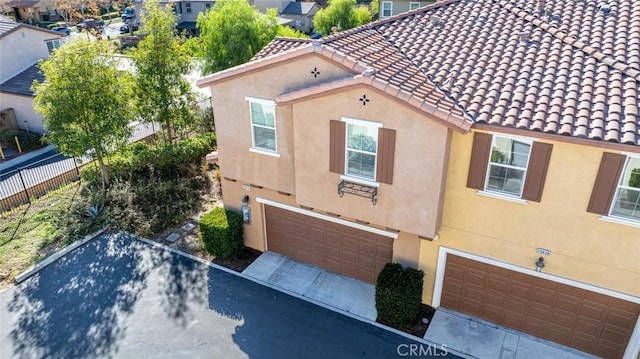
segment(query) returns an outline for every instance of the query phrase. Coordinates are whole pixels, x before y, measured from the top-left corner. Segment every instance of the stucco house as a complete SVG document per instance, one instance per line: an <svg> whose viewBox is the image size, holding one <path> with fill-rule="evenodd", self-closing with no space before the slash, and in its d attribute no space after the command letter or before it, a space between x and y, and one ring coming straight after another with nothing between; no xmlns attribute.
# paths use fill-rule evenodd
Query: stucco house
<svg viewBox="0 0 640 359"><path fill-rule="evenodd" d="M302 32L309 33L313 30L313 19L315 15L320 8L318 4L314 2L302 2L291 1L287 5L280 13L281 17L292 21L290 26Z"/></svg>
<svg viewBox="0 0 640 359"><path fill-rule="evenodd" d="M421 7L435 3L442 0L416 0L418 1L410 0L379 0L379 18L381 19L396 15L405 12L417 9Z"/></svg>
<svg viewBox="0 0 640 359"><path fill-rule="evenodd" d="M372 283L385 263L393 261L425 270L423 302L474 316L606 358L637 358L640 351L640 98L640 26L640 4L631 0L620 0L598 8L587 2L508 0L482 1L448 0L317 40L277 38L247 63L200 79L199 86L210 87L214 106L225 207L246 213L245 244L253 248L277 253Z"/></svg>
<svg viewBox="0 0 640 359"><path fill-rule="evenodd" d="M30 89L33 80L43 81L43 77L36 66L37 62L48 57L51 52L62 44L62 34L57 32L17 22L0 15L0 68L0 112L8 111L15 115L19 128L41 133L45 132L42 115L34 111L32 102L33 98L33 93Z"/></svg>

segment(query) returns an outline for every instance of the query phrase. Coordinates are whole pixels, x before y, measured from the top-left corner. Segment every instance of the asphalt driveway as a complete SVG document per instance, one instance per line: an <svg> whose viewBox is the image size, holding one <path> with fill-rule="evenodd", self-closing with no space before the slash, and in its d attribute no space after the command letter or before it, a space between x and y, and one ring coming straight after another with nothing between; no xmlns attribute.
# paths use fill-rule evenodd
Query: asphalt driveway
<svg viewBox="0 0 640 359"><path fill-rule="evenodd" d="M101 357L140 358L386 358L443 356L443 352L371 325L353 319L225 272L147 244L122 234L105 234L70 253L19 285L0 293L0 358L92 358Z"/></svg>

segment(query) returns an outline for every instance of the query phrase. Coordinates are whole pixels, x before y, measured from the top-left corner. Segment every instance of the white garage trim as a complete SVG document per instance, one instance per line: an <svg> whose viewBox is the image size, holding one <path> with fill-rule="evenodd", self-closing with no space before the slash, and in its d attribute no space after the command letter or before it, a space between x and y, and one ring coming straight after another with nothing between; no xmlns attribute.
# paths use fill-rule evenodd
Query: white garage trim
<svg viewBox="0 0 640 359"><path fill-rule="evenodd" d="M259 197L256 197L256 202L290 211L308 216L335 223L360 230L391 238L397 239L399 233L387 231L353 222L330 216L292 206Z"/></svg>
<svg viewBox="0 0 640 359"><path fill-rule="evenodd" d="M552 275L542 272L537 272L533 269L526 268L503 262L493 259L472 254L454 249L440 246L439 250L438 259L432 304L433 308L438 308L440 304L443 286L447 255L451 254L514 271L540 278L549 280L594 292L617 298L631 302L640 304L640 298L604 288ZM639 317L624 354L623 358L628 359L632 359L637 358L640 353L640 319ZM532 267L534 266L532 261Z"/></svg>

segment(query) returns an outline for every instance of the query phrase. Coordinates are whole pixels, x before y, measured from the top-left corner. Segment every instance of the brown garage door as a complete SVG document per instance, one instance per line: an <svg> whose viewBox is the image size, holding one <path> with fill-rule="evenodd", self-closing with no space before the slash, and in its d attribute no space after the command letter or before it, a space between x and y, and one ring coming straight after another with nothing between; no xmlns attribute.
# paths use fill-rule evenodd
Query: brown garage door
<svg viewBox="0 0 640 359"><path fill-rule="evenodd" d="M441 300L442 306L485 319L515 329L590 353L607 358L621 358L632 333L640 311L640 304L630 302L560 283L535 277L453 255L448 254Z"/></svg>
<svg viewBox="0 0 640 359"><path fill-rule="evenodd" d="M311 264L315 265L371 283L375 282L378 274L385 264L392 261L392 253L393 239L383 236L360 230L274 207L265 205L267 244L268 250Z"/></svg>

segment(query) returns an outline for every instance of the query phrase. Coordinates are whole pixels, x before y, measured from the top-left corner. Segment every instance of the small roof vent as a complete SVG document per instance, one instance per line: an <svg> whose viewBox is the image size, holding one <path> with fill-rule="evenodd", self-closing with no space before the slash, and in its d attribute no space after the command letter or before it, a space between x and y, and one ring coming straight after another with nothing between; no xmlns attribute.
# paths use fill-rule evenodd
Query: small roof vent
<svg viewBox="0 0 640 359"><path fill-rule="evenodd" d="M529 42L531 37L531 33L527 31L522 31L524 32L517 32L516 35L518 37L519 41L523 43L527 43Z"/></svg>
<svg viewBox="0 0 640 359"><path fill-rule="evenodd" d="M598 4L598 10L603 12L605 16L609 14L611 10L611 6L606 2L602 2Z"/></svg>
<svg viewBox="0 0 640 359"><path fill-rule="evenodd" d="M369 77L373 76L376 72L376 70L375 69L371 67L367 67L362 73L362 76Z"/></svg>
<svg viewBox="0 0 640 359"><path fill-rule="evenodd" d="M440 16L434 14L430 16L430 20L433 27L437 27L445 25L444 24Z"/></svg>

